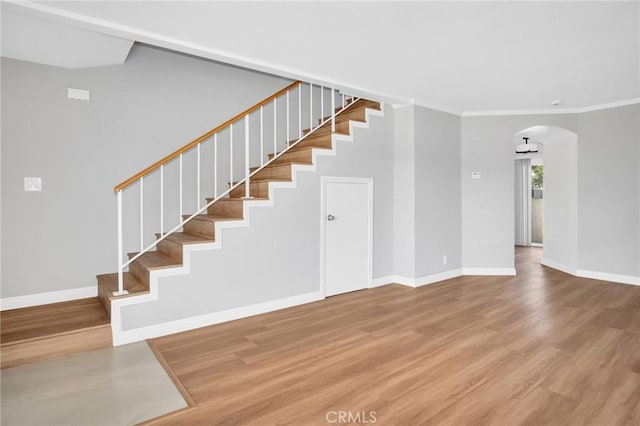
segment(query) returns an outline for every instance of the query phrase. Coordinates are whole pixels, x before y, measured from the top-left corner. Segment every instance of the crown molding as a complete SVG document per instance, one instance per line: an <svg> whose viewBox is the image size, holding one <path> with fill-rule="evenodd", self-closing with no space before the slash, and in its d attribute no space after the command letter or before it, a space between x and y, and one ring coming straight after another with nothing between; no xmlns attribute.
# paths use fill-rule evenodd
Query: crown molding
<svg viewBox="0 0 640 426"><path fill-rule="evenodd" d="M582 113L620 107L637 104L640 104L640 98L634 98L625 100L602 104L591 106L579 108L579 113Z"/></svg>
<svg viewBox="0 0 640 426"><path fill-rule="evenodd" d="M489 116L525 115L568 114L577 114L631 105L640 104L640 98L634 98L613 102L578 108L554 109L515 110L473 111L466 111L462 113L462 117Z"/></svg>

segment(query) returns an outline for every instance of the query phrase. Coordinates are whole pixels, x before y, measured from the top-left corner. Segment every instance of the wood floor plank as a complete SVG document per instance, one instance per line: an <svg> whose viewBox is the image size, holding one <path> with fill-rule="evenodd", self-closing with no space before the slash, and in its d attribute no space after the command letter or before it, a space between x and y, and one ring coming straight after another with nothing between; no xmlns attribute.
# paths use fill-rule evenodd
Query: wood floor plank
<svg viewBox="0 0 640 426"><path fill-rule="evenodd" d="M3 345L19 341L23 341L44 336L49 336L95 326L108 325L109 321L107 314L97 297L72 301L4 311L0 312L1 332L0 339Z"/></svg>
<svg viewBox="0 0 640 426"><path fill-rule="evenodd" d="M377 424L408 425L519 425L611 425L640 424L640 287L574 277L540 265L541 250L536 248L516 248L516 277L461 277L414 289L395 284L333 297L326 300L152 340L157 352L194 401L194 408L153 420L148 424L274 424L319 425L328 423L327 414L345 411L358 416L360 425L373 411Z"/></svg>

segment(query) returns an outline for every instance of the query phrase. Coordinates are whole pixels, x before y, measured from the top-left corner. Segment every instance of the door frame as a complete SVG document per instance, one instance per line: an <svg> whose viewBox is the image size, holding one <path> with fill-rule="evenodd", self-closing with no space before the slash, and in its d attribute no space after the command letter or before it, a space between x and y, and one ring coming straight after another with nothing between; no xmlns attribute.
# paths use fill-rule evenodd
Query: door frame
<svg viewBox="0 0 640 426"><path fill-rule="evenodd" d="M367 288L371 287L372 279L373 245L373 178L346 177L326 176L321 176L321 195L320 218L320 291L326 299L326 257L325 253L326 249L326 202L327 184L332 183L366 184L368 191L368 244L367 263L368 267Z"/></svg>

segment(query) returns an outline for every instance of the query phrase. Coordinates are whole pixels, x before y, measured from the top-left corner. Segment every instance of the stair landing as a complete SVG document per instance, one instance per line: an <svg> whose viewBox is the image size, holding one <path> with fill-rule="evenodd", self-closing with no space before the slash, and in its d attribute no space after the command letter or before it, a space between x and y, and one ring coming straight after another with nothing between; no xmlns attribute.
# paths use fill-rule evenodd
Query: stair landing
<svg viewBox="0 0 640 426"><path fill-rule="evenodd" d="M0 335L0 368L6 368L94 349L112 346L112 340L110 322L106 312L97 297L4 311L0 313L1 330Z"/></svg>

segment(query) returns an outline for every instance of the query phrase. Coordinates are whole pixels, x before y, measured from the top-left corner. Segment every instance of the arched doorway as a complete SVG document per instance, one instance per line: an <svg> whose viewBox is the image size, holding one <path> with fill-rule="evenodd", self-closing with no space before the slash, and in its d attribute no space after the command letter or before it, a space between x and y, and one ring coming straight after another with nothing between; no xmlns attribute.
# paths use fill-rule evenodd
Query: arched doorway
<svg viewBox="0 0 640 426"><path fill-rule="evenodd" d="M555 126L538 125L527 128L514 134L515 190L514 216L515 222L515 236L514 245L522 247L530 247L541 246L539 256L528 256L533 259L541 259L542 264L574 274L577 267L577 147L578 135L570 130ZM517 247L516 253L521 252Z"/></svg>

